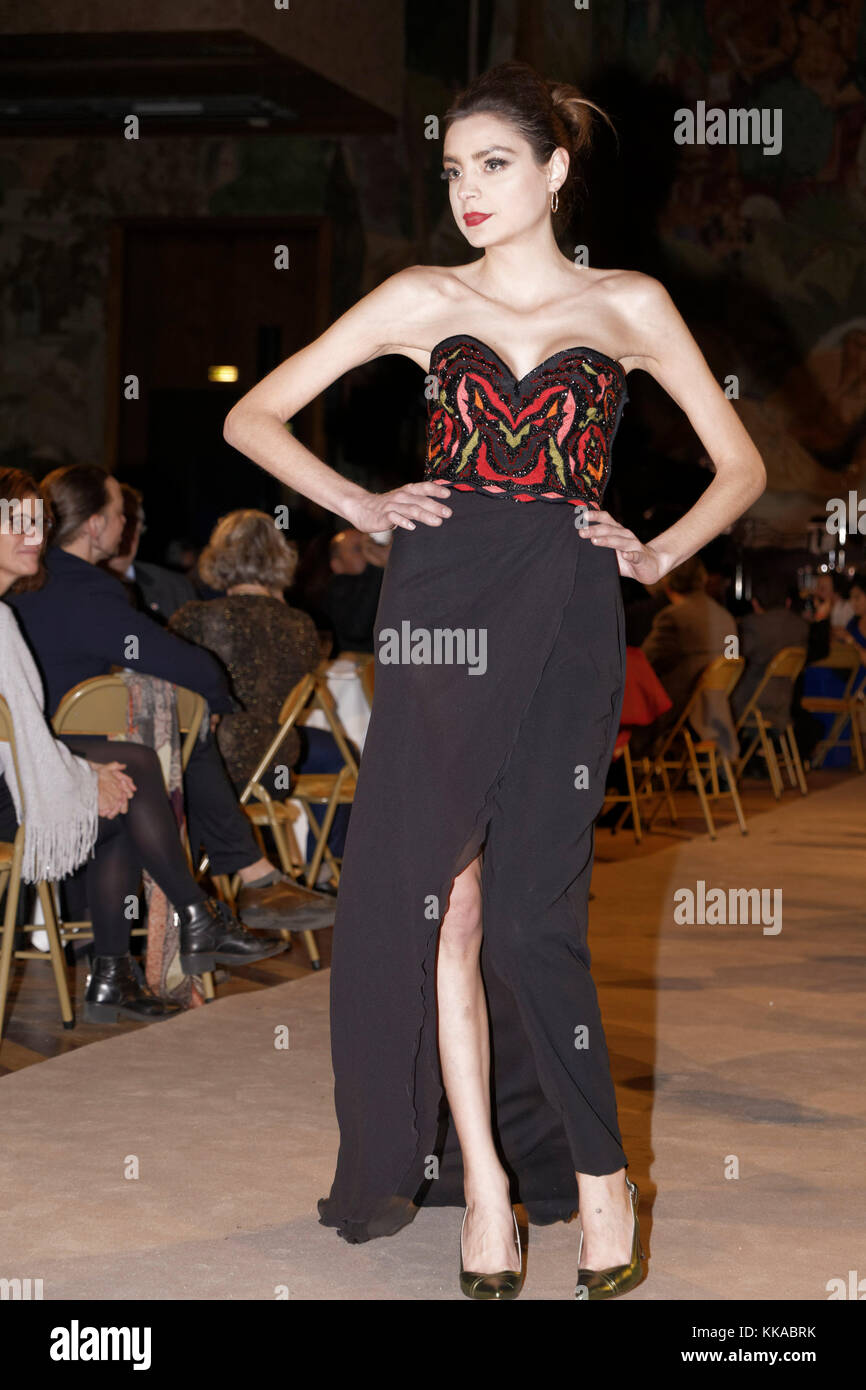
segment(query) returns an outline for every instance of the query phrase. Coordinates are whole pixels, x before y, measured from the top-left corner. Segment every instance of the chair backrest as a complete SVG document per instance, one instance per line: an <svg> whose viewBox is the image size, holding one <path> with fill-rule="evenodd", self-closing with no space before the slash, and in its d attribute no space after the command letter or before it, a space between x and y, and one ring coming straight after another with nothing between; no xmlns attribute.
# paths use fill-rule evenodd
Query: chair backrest
<svg viewBox="0 0 866 1390"><path fill-rule="evenodd" d="M313 699L323 710L341 754L352 775L357 777L359 772L358 765L348 743L346 732L337 712L336 701L322 672L317 672L315 678L315 687Z"/></svg>
<svg viewBox="0 0 866 1390"><path fill-rule="evenodd" d="M772 657L766 668L764 679L779 677L794 680L798 677L805 663L808 650L802 646L791 646L783 648Z"/></svg>
<svg viewBox="0 0 866 1390"><path fill-rule="evenodd" d="M719 691L728 698L741 676L745 666L745 658L719 656L711 661L701 672L685 706L669 732L664 738L655 756L663 756L683 729L690 717L696 710L703 692L710 691Z"/></svg>
<svg viewBox="0 0 866 1390"><path fill-rule="evenodd" d="M250 777L239 798L241 804L246 804L254 787L272 763L292 727L296 724L301 713L307 704L315 688L316 676L312 673L308 673L297 682L287 697L280 711L278 729Z"/></svg>
<svg viewBox="0 0 866 1390"><path fill-rule="evenodd" d="M13 767L18 790L23 804L24 790L22 786L18 762L14 728L11 712L4 697L0 694L0 742L10 744Z"/></svg>
<svg viewBox="0 0 866 1390"><path fill-rule="evenodd" d="M796 680L805 665L807 649L801 646L789 646L781 649L773 655L767 664L757 686L738 719L736 727L740 728L755 709L759 707L760 697L771 680L781 678L792 682Z"/></svg>
<svg viewBox="0 0 866 1390"><path fill-rule="evenodd" d="M0 742L9 742L14 747L14 731L12 723L11 713L6 702L4 697L0 694Z"/></svg>
<svg viewBox="0 0 866 1390"><path fill-rule="evenodd" d="M741 657L731 657L719 656L711 661L703 670L690 697L690 704L696 703L699 693L706 691L720 691L726 695L730 695L740 678L745 667L745 659Z"/></svg>
<svg viewBox="0 0 866 1390"><path fill-rule="evenodd" d="M198 736L206 706L206 699L200 694L187 688L175 685L177 719L180 733L185 736L181 752L181 764L185 771Z"/></svg>
<svg viewBox="0 0 866 1390"><path fill-rule="evenodd" d="M61 701L52 721L56 734L109 735L125 735L128 731L129 694L126 686L119 675L105 675L84 680L67 692Z"/></svg>
<svg viewBox="0 0 866 1390"><path fill-rule="evenodd" d="M54 716L53 725L57 735L75 734L103 736L128 735L129 690L119 673L91 678L81 682L64 696ZM206 704L203 696L184 687L174 686L179 731L186 735L181 750L181 765L185 769L198 735Z"/></svg>
<svg viewBox="0 0 866 1390"><path fill-rule="evenodd" d="M12 862L0 869L0 894L5 885L11 893L11 887L6 881L7 874L11 872L13 876L20 872L20 865L24 850L25 834L26 800L19 769L12 716L4 697L0 694L0 743L9 743L11 750L14 775L18 789L20 805L19 825L15 836Z"/></svg>
<svg viewBox="0 0 866 1390"><path fill-rule="evenodd" d="M832 641L828 655L824 658L810 663L808 669L817 668L826 668L847 671L848 675L843 693L839 698L847 699L850 695L858 673L862 665L857 647L838 641Z"/></svg>

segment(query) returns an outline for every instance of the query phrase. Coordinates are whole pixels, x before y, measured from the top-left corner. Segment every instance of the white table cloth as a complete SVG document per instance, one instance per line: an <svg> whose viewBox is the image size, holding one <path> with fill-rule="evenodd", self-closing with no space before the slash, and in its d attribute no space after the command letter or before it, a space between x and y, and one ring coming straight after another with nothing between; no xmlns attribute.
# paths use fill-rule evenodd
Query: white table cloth
<svg viewBox="0 0 866 1390"><path fill-rule="evenodd" d="M352 658L336 657L326 668L327 685L335 700L338 716L348 737L363 751L371 710L361 682L359 668ZM290 803L299 813L291 823L302 859L306 859L309 825L306 814L300 802L291 797ZM305 713L300 722L311 727L331 730L326 715L318 706Z"/></svg>

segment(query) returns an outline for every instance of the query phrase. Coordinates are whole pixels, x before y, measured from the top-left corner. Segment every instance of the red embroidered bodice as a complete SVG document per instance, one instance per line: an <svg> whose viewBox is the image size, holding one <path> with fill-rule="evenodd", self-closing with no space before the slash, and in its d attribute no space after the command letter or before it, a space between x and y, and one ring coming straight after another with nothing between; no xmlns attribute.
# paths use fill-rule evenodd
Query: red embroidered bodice
<svg viewBox="0 0 866 1390"><path fill-rule="evenodd" d="M430 373L436 377L436 393L429 398L425 479L443 479L457 489L486 491L516 501L546 500L599 509L610 471L611 448L628 395L625 370L619 362L585 345L559 350L518 381L491 347L468 334L455 334L437 343L430 356Z"/></svg>

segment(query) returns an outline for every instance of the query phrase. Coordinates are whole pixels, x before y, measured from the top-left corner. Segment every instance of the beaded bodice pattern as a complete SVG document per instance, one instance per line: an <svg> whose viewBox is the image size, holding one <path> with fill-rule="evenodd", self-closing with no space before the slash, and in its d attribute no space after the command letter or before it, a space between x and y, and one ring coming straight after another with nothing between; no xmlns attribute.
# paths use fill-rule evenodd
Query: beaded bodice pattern
<svg viewBox="0 0 866 1390"><path fill-rule="evenodd" d="M437 343L430 356L430 373L436 380L428 401L426 480L442 479L454 488L483 491L516 501L551 501L599 509L610 471L611 449L627 397L626 372L620 362L586 346L561 349L517 381L493 349L469 334L456 334Z"/></svg>

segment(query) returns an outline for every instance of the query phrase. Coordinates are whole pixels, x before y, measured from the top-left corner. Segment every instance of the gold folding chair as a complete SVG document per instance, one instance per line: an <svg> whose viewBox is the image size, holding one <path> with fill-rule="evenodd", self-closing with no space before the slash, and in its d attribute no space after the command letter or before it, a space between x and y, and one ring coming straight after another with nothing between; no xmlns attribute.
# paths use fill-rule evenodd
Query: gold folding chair
<svg viewBox="0 0 866 1390"><path fill-rule="evenodd" d="M373 704L375 683L375 659L371 654L368 660L359 666L359 674L363 690L372 711Z"/></svg>
<svg viewBox="0 0 866 1390"><path fill-rule="evenodd" d="M278 730L250 778L240 797L240 801L255 829L259 831L266 824L271 831L283 871L293 878L299 877L303 871L303 863L291 824L298 814L297 808L285 801L273 798L260 780L273 763L290 730L298 724L301 714L308 704L315 688L315 675L309 672L296 685L287 697L280 712ZM315 949L314 937L306 943ZM255 802L250 805L250 797L255 797Z"/></svg>
<svg viewBox="0 0 866 1390"><path fill-rule="evenodd" d="M335 888L340 884L340 868L327 843L337 807L353 803L359 770L356 760L351 750L345 730L338 716L336 703L322 671L316 671L312 703L323 710L343 760L343 764L336 772L297 774L292 783L291 796L299 800L308 817L310 831L314 836L316 845L311 862L306 872L306 885L314 888L323 858L325 858L331 871L331 882ZM321 827L317 823L312 809L313 805L326 807Z"/></svg>
<svg viewBox="0 0 866 1390"><path fill-rule="evenodd" d="M760 743L775 798L780 799L783 787L782 779L773 739L774 732L778 735L791 787L798 785L802 794L807 795L808 789L791 718L783 729L774 731L760 709L760 697L772 679L786 679L793 685L803 669L807 655L806 648L799 646L781 648L768 663L758 685L735 725L737 732L755 732L747 751L737 760L736 773L740 777Z"/></svg>
<svg viewBox="0 0 866 1390"><path fill-rule="evenodd" d="M294 880L302 875L304 866L292 825L299 812L290 802L273 798L260 780L271 766L291 729L296 726L315 689L316 679L314 674L308 673L295 686L287 697L280 712L278 729L240 795L239 800L253 826L258 842L264 853L261 829L266 825L271 831L282 870ZM222 897L233 909L240 886L240 874L230 875L214 875L214 881ZM302 932L313 969L320 969L320 958L313 930L307 929ZM205 854L199 865L199 875L205 874L209 866L209 856ZM281 932L283 940L290 940L292 930L288 927Z"/></svg>
<svg viewBox="0 0 866 1390"><path fill-rule="evenodd" d="M119 673L82 680L63 697L52 721L56 735L126 736L128 727L129 692ZM179 730L184 737L181 748L181 766L185 771L198 737L206 705L205 697L184 687L175 686ZM63 944L92 938L92 928L89 922L61 922L59 926ZM213 972L204 972L201 976L206 1000L214 997ZM132 927L131 935L147 936L147 926ZM186 853L192 871L191 852L187 844Z"/></svg>
<svg viewBox="0 0 866 1390"><path fill-rule="evenodd" d="M126 735L127 727L129 693L120 675L113 674L86 679L75 686L63 697L52 721L56 733L66 735ZM185 772L199 733L206 702L202 695L183 687L175 686L177 715L180 732L185 735L181 748L181 765Z"/></svg>
<svg viewBox="0 0 866 1390"><path fill-rule="evenodd" d="M727 700L741 675L746 663L743 657L730 658L721 656L710 662L700 675L684 709L654 755L643 759L644 780L637 796L638 801L656 797L656 804L648 822L650 830L664 800L672 821L676 823L677 817L673 795L687 769L691 769L710 838L715 840L716 832L709 802L725 796L731 797L741 833L746 835L747 828L739 796L735 772L729 757L720 751L714 738L695 740L689 728L689 717L696 712L702 693L709 691L720 691ZM719 784L717 758L721 760L729 788L723 791ZM671 750L681 737L685 750L678 756L671 755ZM662 783L662 793L654 793L653 776L658 775ZM669 770L676 774L672 783L668 776ZM704 771L708 774L709 786L704 781ZM707 758L703 767L700 760L702 754Z"/></svg>
<svg viewBox="0 0 866 1390"><path fill-rule="evenodd" d="M604 799L599 815L603 814L610 806L626 802L625 808L611 830L615 835L631 811L635 841L641 843L642 833L638 799L634 775L634 766L629 746L631 730L623 730L618 734L611 761L611 766L621 758L625 768L627 787L627 793L606 791Z"/></svg>
<svg viewBox="0 0 866 1390"><path fill-rule="evenodd" d="M329 865L333 886L339 885L340 867L327 844L337 806L352 803L355 794L358 767L327 683L324 665L305 676L289 694L281 712L279 728L239 798L257 829L267 824L272 831L283 871L295 879L303 876L307 887L314 888L323 858ZM271 797L259 780L271 764L291 727L298 722L303 711L317 706L322 709L345 762L335 773L296 773L291 779L288 800L284 802ZM306 870L290 824L296 812L290 804L291 799L299 800L306 814L316 845L310 866ZM240 885L240 876L217 875L214 880L224 900L233 908ZM313 931L307 928L303 933L313 969L320 969L320 959ZM312 806L326 807L321 828L313 815ZM199 864L199 875L205 873L210 863L206 854ZM261 806L248 805L250 796L255 797ZM288 926L283 936L291 934Z"/></svg>
<svg viewBox="0 0 866 1390"><path fill-rule="evenodd" d="M836 716L829 732L817 745L811 759L811 768L820 768L834 747L849 747L853 753L851 767L855 761L860 774L864 771L863 743L860 726L860 718L863 705L852 690L862 665L856 649L843 642L833 641L827 657L811 663L807 669L828 668L848 673L841 696L803 696L800 701L802 708L810 713L830 713ZM846 722L850 722L850 736L844 740L841 736Z"/></svg>
<svg viewBox="0 0 866 1390"><path fill-rule="evenodd" d="M16 931L31 933L36 930L45 930L49 943L48 957L52 966L64 1029L71 1029L74 1025L73 1012L66 979L65 964L53 899L49 884L43 881L37 882L36 887L44 918L44 923L31 923L16 927L21 884L21 870L25 843L26 805L19 770L15 737L11 714L4 698L0 695L0 742L10 744L15 778L22 806L20 823L13 843L0 842L0 904L6 894L6 907L2 925L2 942L0 946L0 1037L2 1037L6 1003L13 959L29 959L45 961L45 953L32 947L14 949Z"/></svg>

